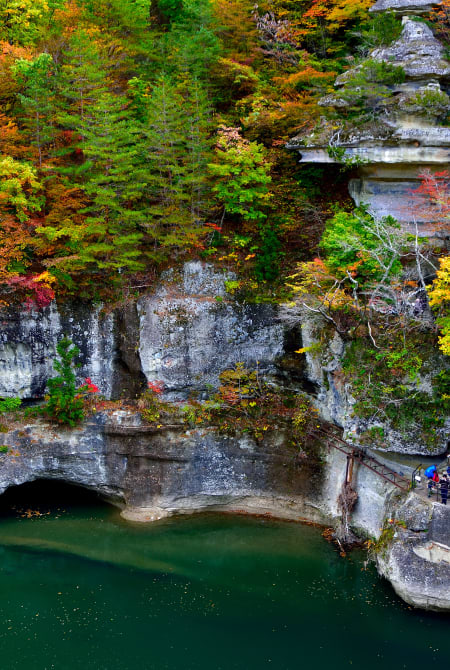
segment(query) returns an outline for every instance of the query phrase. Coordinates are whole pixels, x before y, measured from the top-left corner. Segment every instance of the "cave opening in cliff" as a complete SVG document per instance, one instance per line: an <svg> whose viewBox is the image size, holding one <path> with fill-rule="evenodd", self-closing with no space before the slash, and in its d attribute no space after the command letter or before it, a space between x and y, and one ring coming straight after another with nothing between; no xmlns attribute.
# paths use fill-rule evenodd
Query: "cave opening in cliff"
<svg viewBox="0 0 450 670"><path fill-rule="evenodd" d="M61 512L69 509L73 510L79 508L101 508L109 505L95 492L80 486L56 480L39 479L34 481L11 487L0 496L0 517L19 516L30 518Z"/></svg>

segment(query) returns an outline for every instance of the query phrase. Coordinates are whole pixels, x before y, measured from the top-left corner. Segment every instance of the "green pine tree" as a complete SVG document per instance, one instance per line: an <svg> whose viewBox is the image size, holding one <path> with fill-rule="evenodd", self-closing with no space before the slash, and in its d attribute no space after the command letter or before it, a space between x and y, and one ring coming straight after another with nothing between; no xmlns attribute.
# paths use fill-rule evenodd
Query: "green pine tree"
<svg viewBox="0 0 450 670"><path fill-rule="evenodd" d="M86 130L92 127L95 122L94 109L100 98L107 90L107 62L100 48L85 31L77 31L72 37L69 43L68 50L64 53L59 84L59 105L58 122L65 130L73 133L75 138L67 151L72 151L76 149L83 150Z"/></svg>
<svg viewBox="0 0 450 670"><path fill-rule="evenodd" d="M21 92L17 95L20 107L18 115L29 135L29 141L37 150L39 167L42 167L45 149L49 146L54 139L55 87L56 69L51 55L47 53L41 53L32 60L18 59L12 69L13 75L21 85Z"/></svg>
<svg viewBox="0 0 450 670"><path fill-rule="evenodd" d="M90 110L90 117L80 124L80 132L84 135L83 152L86 159L85 168L86 179L79 185L92 203L84 210L87 215L82 248L79 255L79 261L84 265L95 266L99 271L112 268L122 271L134 271L143 269L140 246L143 235L140 229L142 221L142 209L132 207L141 194L134 184L136 146L138 140L136 128L123 99L109 92L104 92Z"/></svg>
<svg viewBox="0 0 450 670"><path fill-rule="evenodd" d="M207 185L205 176L210 146L208 138L209 124L206 100L197 83L181 87L163 75L152 90L148 103L147 117L142 125L142 139L140 150L139 180L145 197L148 220L146 227L148 237L153 241L153 248L147 252L156 259L161 257L160 247L188 248L197 243L202 233L202 222L205 210Z"/></svg>

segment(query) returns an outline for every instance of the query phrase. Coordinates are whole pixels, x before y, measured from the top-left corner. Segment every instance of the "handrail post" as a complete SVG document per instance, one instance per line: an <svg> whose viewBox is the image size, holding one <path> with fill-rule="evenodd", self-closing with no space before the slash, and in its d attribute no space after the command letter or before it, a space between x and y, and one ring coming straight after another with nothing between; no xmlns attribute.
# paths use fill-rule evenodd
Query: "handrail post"
<svg viewBox="0 0 450 670"><path fill-rule="evenodd" d="M412 474L411 484L411 488L414 489L417 487L416 476L419 474L420 477L420 472L422 468L422 464L419 464L414 470Z"/></svg>

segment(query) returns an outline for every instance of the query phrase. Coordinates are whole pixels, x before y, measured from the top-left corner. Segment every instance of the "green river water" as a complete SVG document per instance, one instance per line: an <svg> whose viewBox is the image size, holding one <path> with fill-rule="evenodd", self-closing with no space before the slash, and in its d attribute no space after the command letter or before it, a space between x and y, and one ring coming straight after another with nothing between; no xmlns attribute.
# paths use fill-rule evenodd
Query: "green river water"
<svg viewBox="0 0 450 670"><path fill-rule="evenodd" d="M121 521L116 510L85 498L84 503L59 496L43 503L41 490L38 506L34 499L3 497L0 521L0 575L1 603L0 652L2 669L43 670L54 668L65 670L154 670L303 669L380 668L384 669L443 667L450 666L450 617L413 610L399 600L387 583L377 577L374 568L364 569L362 551L343 559L322 537L317 528L265 519L223 515L205 515L172 519L151 525L131 525ZM43 515L27 518L25 510L38 508Z"/></svg>

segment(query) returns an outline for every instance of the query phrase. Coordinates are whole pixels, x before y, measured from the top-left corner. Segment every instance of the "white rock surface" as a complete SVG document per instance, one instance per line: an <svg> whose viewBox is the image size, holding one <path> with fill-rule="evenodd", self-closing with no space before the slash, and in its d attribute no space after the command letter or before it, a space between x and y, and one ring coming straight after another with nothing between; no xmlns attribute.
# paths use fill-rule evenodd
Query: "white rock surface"
<svg viewBox="0 0 450 670"><path fill-rule="evenodd" d="M373 6L368 10L372 13L377 13L387 11L392 11L400 15L409 15L427 13L434 7L440 5L440 0L436 0L435 2L428 0L377 0Z"/></svg>
<svg viewBox="0 0 450 670"><path fill-rule="evenodd" d="M166 395L171 398L184 397L193 391L203 393L219 386L219 373L241 361L250 368L258 366L261 371L273 371L276 359L283 354L284 338L284 328L278 320L276 309L269 305L238 304L225 290L225 282L233 278L199 262L186 264L181 277L168 275L164 283L152 294L140 299L137 306L139 318L139 355L142 369L147 381L163 381Z"/></svg>

